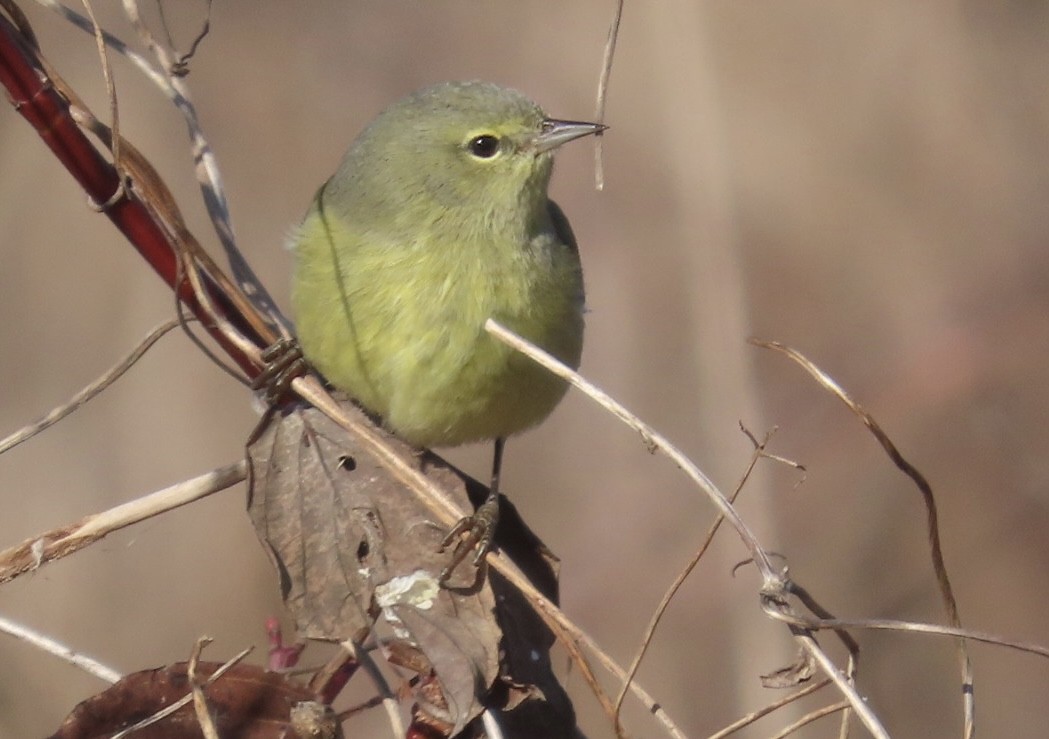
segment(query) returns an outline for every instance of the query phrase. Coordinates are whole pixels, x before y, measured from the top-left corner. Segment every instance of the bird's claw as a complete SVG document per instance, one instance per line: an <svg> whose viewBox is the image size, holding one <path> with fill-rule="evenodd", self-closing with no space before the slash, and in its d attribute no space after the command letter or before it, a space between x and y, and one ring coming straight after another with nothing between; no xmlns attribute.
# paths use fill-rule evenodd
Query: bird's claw
<svg viewBox="0 0 1049 739"><path fill-rule="evenodd" d="M286 395L293 380L305 374L308 368L298 341L293 338L282 338L264 350L261 358L267 363L260 373L252 382L252 390L262 390L263 397L267 405L274 405Z"/></svg>
<svg viewBox="0 0 1049 739"><path fill-rule="evenodd" d="M458 565L474 550L473 565L478 566L491 548L499 517L499 506L498 497L490 496L473 514L460 519L442 540L439 551L444 552L453 542L457 542L450 561L439 576L439 582L443 584L447 581Z"/></svg>

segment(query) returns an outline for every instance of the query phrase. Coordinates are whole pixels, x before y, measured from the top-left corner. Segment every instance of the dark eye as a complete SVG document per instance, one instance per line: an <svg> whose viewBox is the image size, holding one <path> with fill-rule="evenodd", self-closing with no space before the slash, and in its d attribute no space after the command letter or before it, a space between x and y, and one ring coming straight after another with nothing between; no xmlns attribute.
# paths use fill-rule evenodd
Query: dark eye
<svg viewBox="0 0 1049 739"><path fill-rule="evenodd" d="M476 157L485 159L493 157L499 151L499 140L496 136L490 135L480 135L470 140L468 144L469 151Z"/></svg>

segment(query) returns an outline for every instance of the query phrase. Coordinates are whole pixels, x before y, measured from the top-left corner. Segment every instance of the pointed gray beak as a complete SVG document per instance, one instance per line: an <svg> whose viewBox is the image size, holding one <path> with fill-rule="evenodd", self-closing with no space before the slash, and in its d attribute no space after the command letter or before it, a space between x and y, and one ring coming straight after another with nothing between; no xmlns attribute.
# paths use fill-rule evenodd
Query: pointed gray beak
<svg viewBox="0 0 1049 739"><path fill-rule="evenodd" d="M609 127L596 123L549 119L545 119L542 124L542 130L533 140L532 144L536 153L548 152L568 142L581 137L600 134Z"/></svg>

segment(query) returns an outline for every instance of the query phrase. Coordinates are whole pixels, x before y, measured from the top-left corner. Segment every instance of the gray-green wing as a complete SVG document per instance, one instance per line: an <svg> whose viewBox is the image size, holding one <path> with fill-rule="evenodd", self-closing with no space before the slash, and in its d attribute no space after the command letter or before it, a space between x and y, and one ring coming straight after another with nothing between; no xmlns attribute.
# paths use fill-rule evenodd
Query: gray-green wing
<svg viewBox="0 0 1049 739"><path fill-rule="evenodd" d="M578 249L577 242L568 220L560 206L554 200L548 200L549 212L556 232L560 240L570 248L574 252L578 253Z"/></svg>

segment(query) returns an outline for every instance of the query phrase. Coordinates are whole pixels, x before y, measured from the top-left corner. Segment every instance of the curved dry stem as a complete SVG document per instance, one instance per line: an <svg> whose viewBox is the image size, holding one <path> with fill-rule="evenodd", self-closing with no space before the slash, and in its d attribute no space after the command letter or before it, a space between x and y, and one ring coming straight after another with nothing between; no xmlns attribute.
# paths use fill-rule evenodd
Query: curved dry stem
<svg viewBox="0 0 1049 739"><path fill-rule="evenodd" d="M928 634L995 645L1049 659L1049 647L1031 642L1010 639L993 633L970 629L935 624L887 619L838 619L810 618L765 609L767 613L778 620L801 628L813 630L833 629L837 630L852 629L882 630Z"/></svg>
<svg viewBox="0 0 1049 739"><path fill-rule="evenodd" d="M667 590L654 612L641 639L641 644L627 671L627 676L616 699L615 706L615 730L621 738L624 734L620 719L622 706L630 684L633 680L652 640L656 629L671 601L708 549L723 521L724 516L718 515L711 524L702 542L694 555L680 572ZM729 499L729 503L734 503L762 455L773 432L768 433L760 443L744 430L754 443L755 449L744 473Z"/></svg>
<svg viewBox="0 0 1049 739"><path fill-rule="evenodd" d="M43 416L4 438L0 440L0 454L30 439L70 415L110 386L128 370L164 335L180 323L173 319L157 326L128 354L98 378L78 392L64 404L56 407Z"/></svg>
<svg viewBox="0 0 1049 739"><path fill-rule="evenodd" d="M849 706L848 702L843 701L838 703L827 706L817 709L802 717L775 735L770 739L782 739L796 732L805 726L819 719L837 712L847 710Z"/></svg>
<svg viewBox="0 0 1049 739"><path fill-rule="evenodd" d="M927 533L934 572L949 623L954 627L961 628L959 611L942 552L936 503L931 486L919 470L906 460L889 437L881 428L870 413L854 400L840 384L801 353L793 348L780 343L752 338L749 342L757 346L782 353L799 365L822 386L844 403L864 424L873 435L896 466L913 481L921 494L927 515ZM964 732L965 739L971 739L975 732L975 711L974 680L972 664L964 640L959 640L956 645L962 681Z"/></svg>
<svg viewBox="0 0 1049 739"><path fill-rule="evenodd" d="M200 636L194 645L187 666L187 675L190 686L195 715L200 729L206 739L220 739L207 703L207 699L203 689L206 681L200 681L197 671L201 654L204 648L213 642L212 638L205 636Z"/></svg>
<svg viewBox="0 0 1049 739"><path fill-rule="evenodd" d="M183 116L190 139L196 175L205 205L217 235L229 262L231 271L239 287L258 309L270 319L279 332L290 336L290 326L276 307L275 303L237 247L234 229L218 161L201 125L192 101L186 78L186 65L191 54L181 54L158 40L141 17L137 0L122 0L125 13L140 37L157 60L166 80L165 86L175 93L170 99ZM206 20L204 30L191 45L193 52L206 34L209 25Z"/></svg>
<svg viewBox="0 0 1049 739"><path fill-rule="evenodd" d="M227 289L230 299L236 303L241 296L252 304L272 323L252 326L258 332L261 325L287 336L291 329L267 292L236 248L232 223L216 156L204 133L189 95L188 85L183 78L185 58L176 58L174 53L155 41L138 14L136 4L131 0L125 0L125 9L137 30L143 28L147 44L157 57L159 65L155 65L116 36L103 30L101 36L106 46L125 57L161 91L183 116L189 133L196 174L208 213L236 277L238 290ZM35 0L38 4L55 12L76 27L87 33L95 34L92 21L55 0ZM164 222L175 229L177 241L186 241L188 233L180 216L172 217L167 206L158 209L164 216ZM86 111L87 107L66 84L59 88L76 106ZM136 185L145 187L144 182L160 180L154 171L147 178L136 172L133 177ZM166 199L159 197L147 197L153 208L160 202L173 206L175 201L168 194ZM106 143L108 134L89 127L92 132ZM132 147L126 140L116 144L125 152ZM210 259L198 244L193 251ZM226 278L220 270L214 270L215 277ZM52 70L48 70L50 76L57 77ZM127 163L125 157L118 167ZM250 317L250 311L241 311Z"/></svg>
<svg viewBox="0 0 1049 739"><path fill-rule="evenodd" d="M162 720L174 713L193 700L193 693L192 691L179 700L143 720L112 735L109 739L125 739L141 729ZM212 684L234 666L244 659L254 648L249 646L215 670L203 684L208 685Z"/></svg>
<svg viewBox="0 0 1049 739"><path fill-rule="evenodd" d="M605 45L597 91L596 99L595 122L603 124L605 120L605 115L607 92L624 6L624 0L617 0L616 6ZM604 184L603 149L603 136L599 134L595 138L595 186L598 191L603 190Z"/></svg>
<svg viewBox="0 0 1049 739"><path fill-rule="evenodd" d="M758 568L763 580L767 583L780 582L780 576L773 566L767 553L724 495L702 470L666 438L606 393L545 351L517 335L492 319L488 319L484 329L494 337L523 354L580 390L628 426L640 434L645 445L650 451L659 450L666 456L694 482L726 518L739 535Z"/></svg>
<svg viewBox="0 0 1049 739"><path fill-rule="evenodd" d="M735 732L752 724L779 709L818 691L831 683L830 679L824 678L761 708L741 718L712 735L706 739L723 739Z"/></svg>
<svg viewBox="0 0 1049 739"><path fill-rule="evenodd" d="M0 631L32 645L77 667L107 683L112 684L120 680L122 676L119 672L91 658L77 652L63 644L28 627L1 616L0 617Z"/></svg>
<svg viewBox="0 0 1049 739"><path fill-rule="evenodd" d="M370 652L359 644L351 640L342 641L341 645L368 674L377 690L389 721L392 737L405 737L405 729L396 698L389 685L378 666L372 658Z"/></svg>
<svg viewBox="0 0 1049 739"><path fill-rule="evenodd" d="M490 318L484 326L490 334L524 354L582 391L640 434L648 447L662 451L691 479L697 484L736 530L750 554L762 577L761 595L763 604L774 603L779 608L790 611L785 598L785 578L772 567L770 557L724 495L694 463L664 437L605 393L551 355L510 331ZM886 730L851 682L835 665L806 630L791 625L791 634L809 656L814 659L852 705L857 714L875 737L888 737Z"/></svg>

